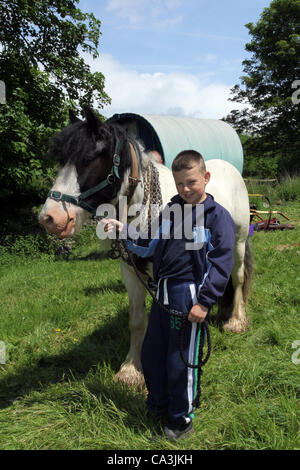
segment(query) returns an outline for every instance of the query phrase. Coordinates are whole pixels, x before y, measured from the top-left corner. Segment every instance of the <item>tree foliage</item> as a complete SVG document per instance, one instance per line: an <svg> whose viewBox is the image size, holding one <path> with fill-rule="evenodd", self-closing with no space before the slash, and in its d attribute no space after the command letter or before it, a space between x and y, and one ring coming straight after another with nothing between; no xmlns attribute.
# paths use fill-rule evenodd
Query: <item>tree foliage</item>
<svg viewBox="0 0 300 470"><path fill-rule="evenodd" d="M0 104L0 196L8 195L21 190L32 181L49 175L49 163L45 158L49 137L66 123L67 110L71 104L74 107L96 100L99 107L110 101L104 91L104 76L99 72L92 73L84 58L85 53L97 58L100 35L100 21L92 14L83 12L77 8L78 0L0 0L0 79L6 84L6 104Z"/></svg>
<svg viewBox="0 0 300 470"><path fill-rule="evenodd" d="M300 88L300 30L300 0L273 0L268 8L265 8L256 24L251 23L247 24L251 40L245 47L252 57L243 61L244 74L241 78L241 84L235 86L232 90L233 97L232 101L244 103L249 106L241 111L234 110L225 120L231 123L239 133L248 135L245 144L246 159L252 157L250 168L248 159L248 170L253 173L256 160L256 168L260 173L275 174L286 170L290 172L300 171L299 137L300 107L296 87Z"/></svg>

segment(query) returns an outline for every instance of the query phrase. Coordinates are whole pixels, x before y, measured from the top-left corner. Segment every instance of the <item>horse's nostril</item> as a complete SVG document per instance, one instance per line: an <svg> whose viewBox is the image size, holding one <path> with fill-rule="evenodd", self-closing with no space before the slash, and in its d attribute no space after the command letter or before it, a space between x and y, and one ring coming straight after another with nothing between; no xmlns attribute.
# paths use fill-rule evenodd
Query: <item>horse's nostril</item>
<svg viewBox="0 0 300 470"><path fill-rule="evenodd" d="M43 223L46 225L52 225L54 221L53 217L50 215L45 215L45 217L43 219Z"/></svg>

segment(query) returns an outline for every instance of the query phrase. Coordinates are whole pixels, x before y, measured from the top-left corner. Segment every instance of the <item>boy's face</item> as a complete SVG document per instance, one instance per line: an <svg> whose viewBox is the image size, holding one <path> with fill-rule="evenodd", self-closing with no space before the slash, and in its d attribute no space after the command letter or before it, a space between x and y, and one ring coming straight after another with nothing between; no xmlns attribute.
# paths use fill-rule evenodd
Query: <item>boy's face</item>
<svg viewBox="0 0 300 470"><path fill-rule="evenodd" d="M203 202L206 198L205 188L210 178L210 173L208 172L202 173L199 169L199 167L196 163L192 168L188 169L184 169L173 173L173 175L178 193L186 203L194 205Z"/></svg>

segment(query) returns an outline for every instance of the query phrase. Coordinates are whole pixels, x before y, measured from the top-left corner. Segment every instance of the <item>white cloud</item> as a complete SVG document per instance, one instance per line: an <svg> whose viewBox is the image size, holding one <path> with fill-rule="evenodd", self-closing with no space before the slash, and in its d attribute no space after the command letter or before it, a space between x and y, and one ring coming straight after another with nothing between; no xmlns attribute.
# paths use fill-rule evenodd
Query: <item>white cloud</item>
<svg viewBox="0 0 300 470"><path fill-rule="evenodd" d="M101 113L108 117L116 113L132 112L140 114L171 114L202 118L208 118L219 119L226 115L233 109L240 109L242 105L228 101L231 86L216 82L209 81L207 75L194 75L190 73L178 72L160 73L140 73L121 64L110 55L102 53L99 59L91 64L92 71L99 70L105 75L105 90L112 100L111 105L102 109Z"/></svg>
<svg viewBox="0 0 300 470"><path fill-rule="evenodd" d="M167 8L172 9L178 8L183 4L183 0L165 0L165 5L166 3Z"/></svg>
<svg viewBox="0 0 300 470"><path fill-rule="evenodd" d="M204 56L204 60L206 63L210 63L215 61L217 58L218 57L214 54L211 54L209 53Z"/></svg>
<svg viewBox="0 0 300 470"><path fill-rule="evenodd" d="M136 24L141 22L144 20L144 16L141 12L142 8L142 0L108 0L106 9L110 12L115 13L119 16L125 19L128 19L131 24Z"/></svg>
<svg viewBox="0 0 300 470"><path fill-rule="evenodd" d="M126 25L127 28L132 27L144 28L155 27L159 29L166 28L182 23L183 15L172 16L172 12L182 6L183 0L151 0L151 3L147 0L108 0L106 6L107 11L114 14L127 22Z"/></svg>
<svg viewBox="0 0 300 470"><path fill-rule="evenodd" d="M177 16L168 18L156 19L153 25L157 30L166 30L170 28L171 27L178 25L182 23L183 17L184 16L181 15Z"/></svg>

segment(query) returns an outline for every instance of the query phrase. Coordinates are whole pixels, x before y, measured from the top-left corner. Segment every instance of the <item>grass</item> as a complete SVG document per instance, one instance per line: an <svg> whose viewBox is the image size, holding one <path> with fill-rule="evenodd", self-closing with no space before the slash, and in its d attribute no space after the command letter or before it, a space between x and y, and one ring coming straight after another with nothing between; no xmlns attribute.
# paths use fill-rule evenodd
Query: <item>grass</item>
<svg viewBox="0 0 300 470"><path fill-rule="evenodd" d="M0 339L6 345L6 364L0 366L0 449L89 449L171 449L243 449L300 449L300 365L292 362L293 342L300 339L300 245L295 245L300 239L300 205L298 201L282 202L278 208L288 215L296 226L294 231L256 232L252 239L255 262L255 273L248 311L250 329L242 334L223 332L211 325L212 347L211 359L204 368L201 405L194 419L195 432L189 439L175 444L164 441L154 443L149 440L154 426L146 417L145 396L139 391L114 383L113 379L129 348L128 317L128 298L120 276L119 263L106 257L95 235L95 227L87 227L78 239L69 258L57 257L50 253L34 253L18 249L18 255L11 250L2 252L0 287ZM147 308L149 312L151 300L147 298Z"/></svg>

